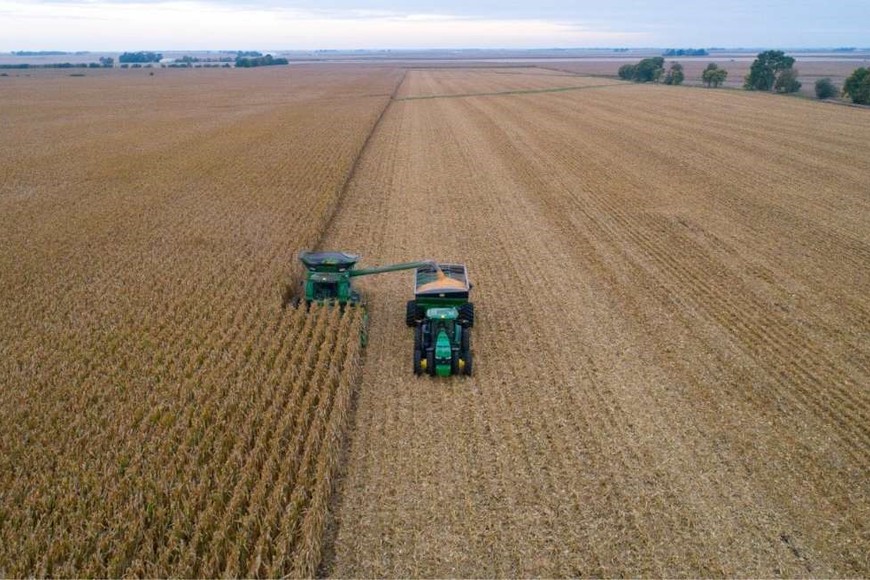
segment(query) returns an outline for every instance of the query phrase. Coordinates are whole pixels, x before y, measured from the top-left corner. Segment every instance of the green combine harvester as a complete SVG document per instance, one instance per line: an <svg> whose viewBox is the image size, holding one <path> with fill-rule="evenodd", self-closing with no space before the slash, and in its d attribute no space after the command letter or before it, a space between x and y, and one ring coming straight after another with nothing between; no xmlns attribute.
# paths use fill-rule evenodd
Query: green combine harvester
<svg viewBox="0 0 870 580"><path fill-rule="evenodd" d="M312 303L336 303L342 306L363 304L362 296L353 287L351 278L411 269L415 270L415 299L407 303L406 324L414 329L413 369L415 373L442 376L458 374L471 375L473 368L469 334L474 322L474 308L469 299L470 284L465 266L460 264L439 264L433 261L417 261L370 268L355 268L360 256L344 252L306 252L300 253L300 259L307 271L304 283L304 300L309 307Z"/></svg>

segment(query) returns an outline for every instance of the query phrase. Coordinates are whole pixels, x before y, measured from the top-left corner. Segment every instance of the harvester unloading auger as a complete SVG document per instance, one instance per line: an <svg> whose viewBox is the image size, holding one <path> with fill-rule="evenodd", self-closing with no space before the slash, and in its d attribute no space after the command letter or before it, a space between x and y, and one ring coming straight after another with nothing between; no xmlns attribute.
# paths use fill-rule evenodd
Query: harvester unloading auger
<svg viewBox="0 0 870 580"><path fill-rule="evenodd" d="M474 306L469 300L471 285L468 280L466 267L462 264L440 264L430 260L395 264L377 267L355 269L360 256L344 252L301 252L300 259L307 270L304 285L304 299L307 305L314 303L336 303L342 306L363 304L362 297L353 287L351 278L411 269L415 270L415 298L406 303L406 324L414 329L413 367L415 374L446 376L457 374L471 375L473 367L469 334L474 322Z"/></svg>

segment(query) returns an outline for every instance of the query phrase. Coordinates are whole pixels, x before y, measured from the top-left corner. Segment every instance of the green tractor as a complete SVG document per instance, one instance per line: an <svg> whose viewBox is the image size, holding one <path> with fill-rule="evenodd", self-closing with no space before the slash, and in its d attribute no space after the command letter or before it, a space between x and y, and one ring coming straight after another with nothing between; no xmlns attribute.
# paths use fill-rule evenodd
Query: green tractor
<svg viewBox="0 0 870 580"><path fill-rule="evenodd" d="M363 302L361 295L353 288L352 279L356 277L412 269L416 270L415 281L415 299L408 302L406 323L415 328L414 341L413 366L415 374L426 373L433 376L448 376L456 374L471 375L473 367L470 345L470 332L474 319L473 304L468 301L471 285L468 281L465 266L456 264L438 264L432 261L417 261L370 268L355 268L360 256L344 252L302 252L299 257L307 271L303 285L305 303L309 306L313 303L336 303L343 307L348 304L358 305Z"/></svg>
<svg viewBox="0 0 870 580"><path fill-rule="evenodd" d="M434 376L471 375L473 371L473 356L471 350L471 329L474 323L474 306L469 300L471 285L468 280L466 266L459 264L431 264L417 267L415 282L415 299L408 302L406 308L406 324L414 329L413 367L415 374L428 374Z"/></svg>

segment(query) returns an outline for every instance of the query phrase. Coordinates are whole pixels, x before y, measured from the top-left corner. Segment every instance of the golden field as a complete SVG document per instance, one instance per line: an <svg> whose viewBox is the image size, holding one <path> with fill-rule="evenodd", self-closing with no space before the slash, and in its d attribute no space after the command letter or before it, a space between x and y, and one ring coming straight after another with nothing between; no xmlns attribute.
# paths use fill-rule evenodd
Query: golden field
<svg viewBox="0 0 870 580"><path fill-rule="evenodd" d="M321 532L360 358L361 313L324 308L310 313L282 308L283 287L293 275L293 252L316 243L336 206L353 163L400 78L396 70L301 70L299 74L259 70L245 76L202 70L193 75L104 75L81 79L47 74L0 85L4 131L0 180L0 223L5 241L0 249L0 349L0 473L0 572L5 575L122 576L312 575L319 561Z"/></svg>
<svg viewBox="0 0 870 580"><path fill-rule="evenodd" d="M626 83L539 68L457 69L320 65L264 70L114 71L76 78L54 73L2 79L0 86L0 228L0 576L719 576L858 577L870 574L870 188L870 111L772 95ZM408 273L361 279L368 304L368 344L361 347L362 311L284 306L299 277L294 255L302 248L349 250L376 264L427 258L468 264L476 307L474 376L436 380L411 373L412 337L402 318L411 287Z"/></svg>

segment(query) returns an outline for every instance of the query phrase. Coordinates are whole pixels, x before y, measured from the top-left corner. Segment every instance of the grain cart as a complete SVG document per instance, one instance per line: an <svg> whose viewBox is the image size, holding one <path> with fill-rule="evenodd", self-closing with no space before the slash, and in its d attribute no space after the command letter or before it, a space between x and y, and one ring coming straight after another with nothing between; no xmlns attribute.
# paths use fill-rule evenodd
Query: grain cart
<svg viewBox="0 0 870 580"><path fill-rule="evenodd" d="M473 363L470 345L470 332L474 322L474 306L469 300L470 286L465 265L457 264L428 264L417 267L415 278L415 298L406 304L406 324L414 329L413 369L416 375L426 373L433 376L448 376L456 374L472 375Z"/></svg>

